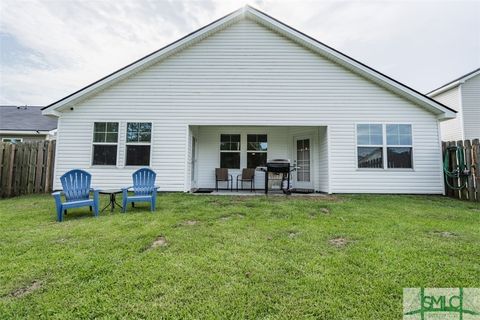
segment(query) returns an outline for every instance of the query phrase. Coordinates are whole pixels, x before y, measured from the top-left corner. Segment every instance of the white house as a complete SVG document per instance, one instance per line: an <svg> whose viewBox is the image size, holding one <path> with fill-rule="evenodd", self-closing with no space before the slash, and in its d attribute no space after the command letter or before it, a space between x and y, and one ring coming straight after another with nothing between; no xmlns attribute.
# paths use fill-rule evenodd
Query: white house
<svg viewBox="0 0 480 320"><path fill-rule="evenodd" d="M440 87L427 94L428 96L457 111L457 118L441 122L441 136L443 141L453 141L480 138L480 68L471 72Z"/></svg>
<svg viewBox="0 0 480 320"><path fill-rule="evenodd" d="M46 107L43 114L59 117L55 174L55 188L60 188L59 177L72 168L83 168L93 174L93 186L103 189L131 185L131 173L141 166L148 166L157 172L157 182L163 191L190 191L194 188L213 188L215 183L214 170L218 167L227 167L234 178L242 168L263 165L267 159L286 158L302 166L293 176L295 186L330 193L408 193L441 194L443 190L439 121L455 118L455 111L257 10L247 6L224 17ZM263 188L263 173L257 171L256 188Z"/></svg>

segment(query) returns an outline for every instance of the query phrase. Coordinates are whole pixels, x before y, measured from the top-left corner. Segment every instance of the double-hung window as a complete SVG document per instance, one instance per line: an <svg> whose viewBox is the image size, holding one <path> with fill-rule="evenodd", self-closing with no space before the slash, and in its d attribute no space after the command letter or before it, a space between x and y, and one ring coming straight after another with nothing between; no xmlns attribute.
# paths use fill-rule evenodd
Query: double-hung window
<svg viewBox="0 0 480 320"><path fill-rule="evenodd" d="M267 152L268 148L267 135L261 134L247 134L247 168L253 168L262 167L266 166L267 158Z"/></svg>
<svg viewBox="0 0 480 320"><path fill-rule="evenodd" d="M410 124L386 124L387 148L387 168L412 168L412 130Z"/></svg>
<svg viewBox="0 0 480 320"><path fill-rule="evenodd" d="M11 143L11 144L15 144L23 142L23 138L10 137L8 138L2 138L2 142Z"/></svg>
<svg viewBox="0 0 480 320"><path fill-rule="evenodd" d="M412 128L410 124L357 124L357 162L358 168L385 168L389 169L400 168L413 168Z"/></svg>
<svg viewBox="0 0 480 320"><path fill-rule="evenodd" d="M358 168L383 168L383 129L381 124L357 124L357 154Z"/></svg>
<svg viewBox="0 0 480 320"><path fill-rule="evenodd" d="M152 124L147 122L132 122L127 124L126 143L126 159L125 164L128 166L150 166L151 138Z"/></svg>
<svg viewBox="0 0 480 320"><path fill-rule="evenodd" d="M94 122L93 142L93 146L92 165L117 165L118 132L119 125L118 122Z"/></svg>
<svg viewBox="0 0 480 320"><path fill-rule="evenodd" d="M240 167L240 134L221 134L220 139L220 168L239 169Z"/></svg>

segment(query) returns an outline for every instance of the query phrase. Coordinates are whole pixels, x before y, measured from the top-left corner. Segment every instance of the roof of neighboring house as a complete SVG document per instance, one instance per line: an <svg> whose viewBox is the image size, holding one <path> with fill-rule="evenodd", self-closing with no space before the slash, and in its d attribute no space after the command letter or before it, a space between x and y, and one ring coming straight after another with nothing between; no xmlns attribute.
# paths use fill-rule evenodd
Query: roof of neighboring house
<svg viewBox="0 0 480 320"><path fill-rule="evenodd" d="M197 30L174 42L124 67L85 87L43 108L43 114L58 115L57 110L73 105L120 80L125 78L201 40L241 19L249 18L273 30L346 68L423 107L443 119L454 118L456 111L405 85L344 54L264 13L252 7L247 5Z"/></svg>
<svg viewBox="0 0 480 320"><path fill-rule="evenodd" d="M0 106L0 131L49 131L57 128L57 119L42 115L42 106Z"/></svg>
<svg viewBox="0 0 480 320"><path fill-rule="evenodd" d="M478 68L462 76L443 85L427 93L425 94L429 96L434 96L455 87L473 77L479 74L480 74L480 68Z"/></svg>

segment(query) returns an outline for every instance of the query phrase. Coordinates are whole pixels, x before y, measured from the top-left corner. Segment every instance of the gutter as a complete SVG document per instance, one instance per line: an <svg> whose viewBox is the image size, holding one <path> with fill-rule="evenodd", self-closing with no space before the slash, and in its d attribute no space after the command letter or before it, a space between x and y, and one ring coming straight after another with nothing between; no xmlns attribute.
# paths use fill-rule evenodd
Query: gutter
<svg viewBox="0 0 480 320"><path fill-rule="evenodd" d="M466 81L462 80L464 81L457 81L452 83L448 85L435 90L427 94L427 96L432 97L436 96L447 91L456 87L464 83Z"/></svg>
<svg viewBox="0 0 480 320"><path fill-rule="evenodd" d="M0 130L0 134L5 134L24 135L26 134L31 135L48 135L51 130L45 130L47 131L41 130Z"/></svg>

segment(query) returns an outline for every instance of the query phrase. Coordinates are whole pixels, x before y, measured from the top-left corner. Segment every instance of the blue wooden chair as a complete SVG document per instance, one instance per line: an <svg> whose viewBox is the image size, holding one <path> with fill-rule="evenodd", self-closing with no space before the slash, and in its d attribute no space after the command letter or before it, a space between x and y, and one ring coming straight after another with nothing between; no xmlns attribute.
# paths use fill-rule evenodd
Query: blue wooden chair
<svg viewBox="0 0 480 320"><path fill-rule="evenodd" d="M83 170L76 169L68 172L61 176L60 179L63 189L62 191L52 193L55 199L56 204L57 218L59 222L63 221L63 214L68 209L89 206L91 211L93 207L94 216L98 216L99 196L99 190L90 189L91 181L91 174ZM62 203L61 196L63 193L66 201ZM92 190L94 194L93 199L90 199L90 193Z"/></svg>
<svg viewBox="0 0 480 320"><path fill-rule="evenodd" d="M133 182L133 186L122 188L123 198L123 207L122 212L126 212L127 207L128 203L132 203L132 207L137 202L149 202L151 211L155 210L157 190L159 188L155 186L156 173L150 169L146 168L143 168L136 171L132 174ZM134 195L129 197L128 190L133 188Z"/></svg>

